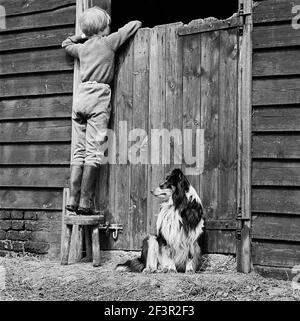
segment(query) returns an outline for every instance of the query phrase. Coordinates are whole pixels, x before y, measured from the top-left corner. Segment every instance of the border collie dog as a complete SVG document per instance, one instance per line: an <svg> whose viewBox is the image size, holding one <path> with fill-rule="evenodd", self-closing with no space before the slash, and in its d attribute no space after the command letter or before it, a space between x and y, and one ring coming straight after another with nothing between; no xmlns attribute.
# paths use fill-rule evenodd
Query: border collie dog
<svg viewBox="0 0 300 321"><path fill-rule="evenodd" d="M200 199L197 193L180 169L174 169L167 177L165 181L151 193L155 196L163 199L158 216L156 226L156 235L149 235L143 241L141 257L126 262L122 264L117 265L117 270L123 269L134 272L155 272L160 269L164 272L182 272L191 273L195 272L199 269L201 257L200 239L204 230L204 222L203 207Z"/></svg>

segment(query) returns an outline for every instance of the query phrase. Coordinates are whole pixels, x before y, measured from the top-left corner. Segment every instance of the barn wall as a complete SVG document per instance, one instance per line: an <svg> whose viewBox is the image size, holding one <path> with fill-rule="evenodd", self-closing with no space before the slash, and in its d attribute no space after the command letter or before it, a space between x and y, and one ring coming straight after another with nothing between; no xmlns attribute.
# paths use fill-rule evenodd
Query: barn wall
<svg viewBox="0 0 300 321"><path fill-rule="evenodd" d="M253 132L253 143L252 184L253 240L252 249L254 267L266 275L274 275L286 278L293 266L300 263L300 65L299 61L300 51L300 31L292 28L292 6L300 4L300 0L264 0L254 9L253 54L253 116L252 120Z"/></svg>
<svg viewBox="0 0 300 321"><path fill-rule="evenodd" d="M7 18L7 30L0 32L0 224L0 253L4 254L11 250L41 253L48 253L51 258L59 256L62 198L62 188L67 185L69 170L71 130L70 118L72 102L73 72L73 60L67 57L61 46L61 42L69 35L74 33L75 19L75 0L1 0L0 4L6 8Z"/></svg>

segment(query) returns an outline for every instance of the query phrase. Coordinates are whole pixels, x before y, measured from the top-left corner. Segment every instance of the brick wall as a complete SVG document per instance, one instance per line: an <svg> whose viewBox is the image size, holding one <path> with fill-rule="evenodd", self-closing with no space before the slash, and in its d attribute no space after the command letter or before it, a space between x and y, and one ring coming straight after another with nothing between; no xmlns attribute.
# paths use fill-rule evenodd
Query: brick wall
<svg viewBox="0 0 300 321"><path fill-rule="evenodd" d="M60 212L50 212L36 211L4 210L0 212L0 256L3 256L12 251L17 252L26 253L47 254L47 257L52 258L58 258L60 249L60 235L61 231L60 220Z"/></svg>

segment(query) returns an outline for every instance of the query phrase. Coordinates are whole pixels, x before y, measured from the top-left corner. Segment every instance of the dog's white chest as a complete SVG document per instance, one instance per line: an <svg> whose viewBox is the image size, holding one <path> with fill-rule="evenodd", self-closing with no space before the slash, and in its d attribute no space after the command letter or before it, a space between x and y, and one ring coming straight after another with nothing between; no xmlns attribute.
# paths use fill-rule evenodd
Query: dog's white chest
<svg viewBox="0 0 300 321"><path fill-rule="evenodd" d="M168 202L163 204L162 204L160 213L159 213L156 226L157 228L157 233L161 233L162 235L166 240L168 244L172 244L175 245L178 241L178 239L182 238L183 228L182 219L177 210L175 210L172 202Z"/></svg>

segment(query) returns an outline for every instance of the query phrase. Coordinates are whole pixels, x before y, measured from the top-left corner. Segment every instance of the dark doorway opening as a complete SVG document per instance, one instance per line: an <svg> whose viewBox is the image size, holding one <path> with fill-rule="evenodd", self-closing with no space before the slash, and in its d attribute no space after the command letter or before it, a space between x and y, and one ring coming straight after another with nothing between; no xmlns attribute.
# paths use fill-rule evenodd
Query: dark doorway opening
<svg viewBox="0 0 300 321"><path fill-rule="evenodd" d="M117 0L111 1L112 5L112 29L115 31L126 23L131 20L139 20L143 22L143 27L152 27L163 24L178 22L189 23L191 20L210 17L214 17L220 19L225 19L229 17L233 14L238 11L238 0L187 0L183 1L173 0Z"/></svg>

